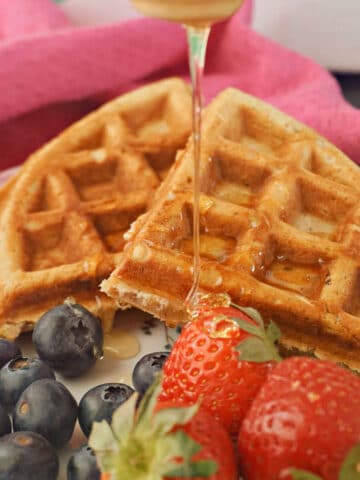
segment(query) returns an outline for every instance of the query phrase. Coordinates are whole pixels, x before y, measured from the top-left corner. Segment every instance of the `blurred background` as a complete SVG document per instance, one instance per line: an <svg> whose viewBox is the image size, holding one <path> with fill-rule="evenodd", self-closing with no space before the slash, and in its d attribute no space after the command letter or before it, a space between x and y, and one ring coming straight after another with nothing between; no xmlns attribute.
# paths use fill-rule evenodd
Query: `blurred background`
<svg viewBox="0 0 360 480"><path fill-rule="evenodd" d="M185 38L180 28L175 31L169 24L164 27L164 32L171 32L170 42L162 35L157 35L143 27L147 22L128 22L138 15L128 0L0 0L0 88L3 93L0 97L0 139L1 147L0 170L21 163L29 154L76 120L85 115L113 96L136 86L144 79L158 78L164 75L187 73ZM336 82L315 65L268 42L264 42L251 32L240 38L236 26L250 21L254 31L312 59L335 75L347 100L360 109L360 29L357 24L360 17L360 0L247 0L235 22L229 22L229 29L224 25L218 29L232 44L220 43L215 63L208 62L208 69L214 73L208 82L208 98L231 82L236 86L241 76L241 87L271 102L279 108L312 126L360 163L360 113L341 100ZM153 45L151 62L143 62L142 55L148 53L143 45ZM252 62L256 56L263 59L252 69L242 67L244 61ZM226 55L228 51L238 52L239 65ZM284 63L279 66L279 59L270 52L278 52ZM256 74L266 81L259 83ZM127 58L124 65L118 58ZM92 60L97 54L98 62Z"/></svg>
<svg viewBox="0 0 360 480"><path fill-rule="evenodd" d="M355 105L360 107L360 30L359 26L360 12L360 0L344 0L338 1L324 0L253 0L254 4L252 26L256 31L288 47L313 59L335 73L348 100ZM107 23L133 17L137 15L129 0L110 0L106 1L92 0L55 0L76 25L90 25Z"/></svg>

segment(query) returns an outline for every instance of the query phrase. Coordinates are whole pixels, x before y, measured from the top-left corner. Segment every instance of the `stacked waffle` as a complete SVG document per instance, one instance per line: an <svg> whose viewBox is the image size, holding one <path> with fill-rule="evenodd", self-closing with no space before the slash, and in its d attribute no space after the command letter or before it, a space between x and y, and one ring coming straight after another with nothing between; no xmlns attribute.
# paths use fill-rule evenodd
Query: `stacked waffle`
<svg viewBox="0 0 360 480"><path fill-rule="evenodd" d="M281 326L283 346L295 348L344 363L355 369L360 369L360 169L338 150L313 131L261 102L236 90L228 89L215 99L205 113L202 148L200 216L201 230L201 290L208 292L227 292L238 305L249 305L261 311L265 318L272 318ZM190 142L158 192L155 204L144 220L135 223L128 245L117 269L102 285L102 290L122 303L129 303L164 320L170 325L186 320L184 300L192 282L192 186L193 144Z"/></svg>
<svg viewBox="0 0 360 480"><path fill-rule="evenodd" d="M1 259L0 282L0 337L14 338L22 331L32 329L34 323L44 311L70 297L84 305L101 318L106 329L110 328L117 307L114 301L99 291L99 283L111 273L124 247L124 234L134 220L147 210L155 192L174 160L177 150L183 148L191 130L191 96L188 86L179 79L169 79L145 87L114 100L72 126L29 158L16 176L0 193L0 245Z"/></svg>
<svg viewBox="0 0 360 480"><path fill-rule="evenodd" d="M189 131L190 101L187 87L178 80L169 80L124 96L81 121L28 160L8 191L2 210L0 241L2 260L0 304L0 335L11 337L30 327L42 311L70 296L97 313L109 328L115 308L131 305L153 314L170 325L186 321L184 301L192 282L193 143L190 139L183 151ZM236 90L228 89L213 101L204 114L201 167L201 289L206 292L227 292L235 303L254 306L267 318L273 318L283 330L283 346L303 350L344 363L360 371L360 169L344 155L313 131L261 102ZM108 276L116 264L116 269L102 284L102 294L98 288L99 282ZM159 187L178 150L177 160Z"/></svg>

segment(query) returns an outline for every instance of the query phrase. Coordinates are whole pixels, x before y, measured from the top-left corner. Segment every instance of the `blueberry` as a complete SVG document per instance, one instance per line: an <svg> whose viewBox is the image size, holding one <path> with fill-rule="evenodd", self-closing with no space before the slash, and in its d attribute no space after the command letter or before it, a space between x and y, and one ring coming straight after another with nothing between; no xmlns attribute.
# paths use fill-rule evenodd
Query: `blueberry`
<svg viewBox="0 0 360 480"><path fill-rule="evenodd" d="M71 394L63 384L54 380L48 379L37 380L27 387L21 395L15 407L13 414L13 423L14 431L32 431L43 435L54 447L58 448L64 446L71 438L74 428L77 416L77 403Z"/></svg>
<svg viewBox="0 0 360 480"><path fill-rule="evenodd" d="M64 303L48 311L40 317L33 332L33 342L40 358L44 360L50 367L67 377L75 377L81 375L86 371L102 356L103 340L103 333L100 320L79 304Z"/></svg>
<svg viewBox="0 0 360 480"><path fill-rule="evenodd" d="M143 395L148 388L153 382L157 373L161 371L170 352L156 352L148 354L142 357L136 364L133 371L132 377L133 385L140 395Z"/></svg>
<svg viewBox="0 0 360 480"><path fill-rule="evenodd" d="M19 356L21 356L21 351L18 345L15 343L2 338L0 338L0 368L1 368L9 361Z"/></svg>
<svg viewBox="0 0 360 480"><path fill-rule="evenodd" d="M5 409L0 405L0 437L7 434L11 432L11 423L8 415Z"/></svg>
<svg viewBox="0 0 360 480"><path fill-rule="evenodd" d="M95 454L91 448L87 445L83 445L73 453L69 460L67 467L67 480L100 480L101 476L100 470L98 466Z"/></svg>
<svg viewBox="0 0 360 480"><path fill-rule="evenodd" d="M54 379L55 377L54 373L48 365L38 358L19 357L9 361L0 371L0 396L1 402L6 409L9 410L13 409L19 397L28 385L37 380L44 378L49 378Z"/></svg>
<svg viewBox="0 0 360 480"><path fill-rule="evenodd" d="M16 432L0 438L0 480L56 480L59 469L59 461L56 452L46 439L40 435L32 432Z"/></svg>
<svg viewBox="0 0 360 480"><path fill-rule="evenodd" d="M99 385L89 390L82 398L79 404L79 412L78 417L81 428L84 434L88 437L91 431L92 425L94 421L98 421L105 420L109 423L111 423L113 412L122 404L134 393L134 389L122 383L108 383Z"/></svg>

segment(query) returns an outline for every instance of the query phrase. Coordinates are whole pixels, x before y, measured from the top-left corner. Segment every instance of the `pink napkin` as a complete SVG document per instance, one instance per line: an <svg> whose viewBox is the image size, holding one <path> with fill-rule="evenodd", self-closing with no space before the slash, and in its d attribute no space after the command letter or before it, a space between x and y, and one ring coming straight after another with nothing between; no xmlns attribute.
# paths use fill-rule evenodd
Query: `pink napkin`
<svg viewBox="0 0 360 480"><path fill-rule="evenodd" d="M0 169L21 163L28 154L72 122L114 95L150 81L173 75L188 78L187 51L184 31L176 24L141 18L104 26L81 28L72 26L58 7L49 0L0 0ZM210 39L205 84L205 96L208 101L226 86L234 86L265 100L316 129L360 164L360 112L346 103L334 78L318 65L256 34L247 26L251 16L251 0L248 0L240 12L228 21L215 27Z"/></svg>

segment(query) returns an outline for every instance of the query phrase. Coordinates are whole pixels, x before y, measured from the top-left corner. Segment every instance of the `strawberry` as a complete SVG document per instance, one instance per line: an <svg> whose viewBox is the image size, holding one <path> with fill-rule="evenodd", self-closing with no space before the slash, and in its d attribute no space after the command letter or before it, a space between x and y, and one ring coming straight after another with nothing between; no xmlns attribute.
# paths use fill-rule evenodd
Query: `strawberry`
<svg viewBox="0 0 360 480"><path fill-rule="evenodd" d="M266 331L260 315L254 310L229 307L213 307L199 309L194 320L185 325L170 354L163 368L162 392L159 397L161 401L176 403L180 400L190 404L194 403L201 399L202 407L210 411L213 416L222 423L231 435L237 435L242 421L249 407L276 360L280 358L274 345L279 335L277 328L272 322Z"/></svg>
<svg viewBox="0 0 360 480"><path fill-rule="evenodd" d="M360 377L330 362L301 357L291 357L276 365L261 388L245 418L239 436L239 451L243 474L247 480L269 480L312 479L337 480L340 470L346 472L341 468L341 464L348 452L360 439ZM349 480L360 476L349 476L344 472L340 478ZM360 452L358 448L358 467L360 468ZM301 470L306 470L313 474L306 474Z"/></svg>
<svg viewBox="0 0 360 480"><path fill-rule="evenodd" d="M140 403L138 411L134 415L137 398L136 393L114 413L111 426L105 421L94 424L89 443L95 452L102 472L102 480L160 480L192 478L196 480L237 480L238 476L235 454L230 438L222 425L196 404L189 407L183 404L176 406L158 402L159 381L157 385L151 386Z"/></svg>

